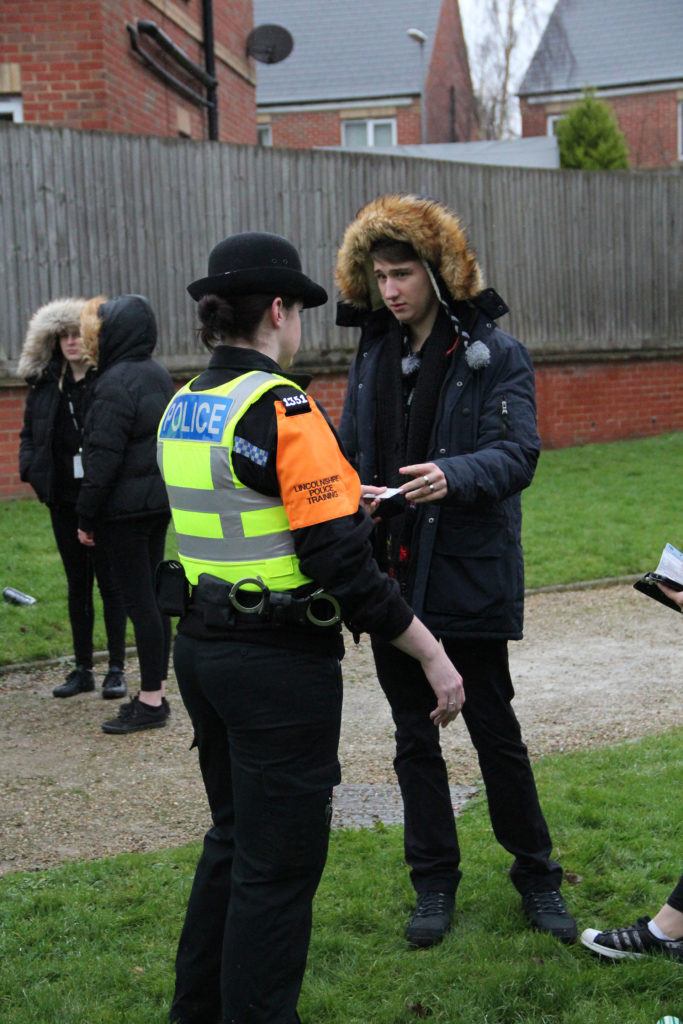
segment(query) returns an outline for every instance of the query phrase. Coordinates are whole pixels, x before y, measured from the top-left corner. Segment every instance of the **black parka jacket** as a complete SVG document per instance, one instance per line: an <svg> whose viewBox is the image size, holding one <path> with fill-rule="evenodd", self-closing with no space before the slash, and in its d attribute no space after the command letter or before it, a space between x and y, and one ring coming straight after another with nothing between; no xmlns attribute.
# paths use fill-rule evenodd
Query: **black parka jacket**
<svg viewBox="0 0 683 1024"><path fill-rule="evenodd" d="M29 390L26 401L22 428L20 434L19 463L19 474L22 481L30 484L41 502L50 504L53 496L54 474L55 467L52 446L53 431L60 400L60 394L58 385L59 367L58 361L53 361L40 375L29 380Z"/></svg>
<svg viewBox="0 0 683 1024"><path fill-rule="evenodd" d="M19 377L25 379L29 387L20 435L19 462L20 479L30 484L41 501L50 505L58 503L60 499L55 447L58 440L54 435L61 399L60 382L64 369L64 360L60 352L58 339L60 335L68 332L79 333L80 317L86 300L78 298L60 298L47 303L35 312L31 318L22 347L17 372ZM82 416L90 400L94 383L93 372L90 368L86 377L81 409Z"/></svg>
<svg viewBox="0 0 683 1024"><path fill-rule="evenodd" d="M339 435L364 484L386 484L377 475L376 440L377 375L382 347L395 339L395 321L385 308L370 310L372 281L366 283L369 248L375 237L388 236L410 241L444 286L442 297L453 315L467 309L469 340L460 343L450 358L441 389L425 462L435 462L447 477L448 495L441 501L416 506L406 598L420 618L437 635L458 638L520 639L523 627L524 577L521 538L521 491L531 483L541 449L536 422L534 376L530 356L519 342L496 326L494 318L508 309L493 290L484 290L479 268L455 216L439 203L410 196L388 196L367 205L348 229L336 268L348 321L362 322L360 345L351 372ZM470 358L477 340L488 352L488 363Z"/></svg>
<svg viewBox="0 0 683 1024"><path fill-rule="evenodd" d="M487 345L492 357L488 366L472 371L461 348L452 359L443 384L426 460L437 464L447 477L449 494L443 501L418 506L411 547L410 586L406 599L416 613L436 635L465 638L474 637L517 639L522 637L524 586L520 492L531 483L541 447L536 427L533 369L526 349L479 311L471 336ZM342 442L363 483L382 485L376 470L375 392L380 350L389 334L364 330L352 369L340 430Z"/></svg>
<svg viewBox="0 0 683 1024"><path fill-rule="evenodd" d="M77 505L80 528L91 531L98 522L145 517L170 511L165 489L156 461L156 435L159 421L174 391L172 380L167 370L150 357L157 340L156 322L150 305L143 296L127 295L106 302L99 308L98 377L85 423L83 457L85 474Z"/></svg>

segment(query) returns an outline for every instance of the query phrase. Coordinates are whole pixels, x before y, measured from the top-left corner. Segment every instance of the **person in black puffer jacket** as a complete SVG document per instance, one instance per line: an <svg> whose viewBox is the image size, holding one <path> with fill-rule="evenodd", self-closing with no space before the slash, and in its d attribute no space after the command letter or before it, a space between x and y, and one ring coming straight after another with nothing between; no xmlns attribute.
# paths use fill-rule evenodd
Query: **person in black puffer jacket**
<svg viewBox="0 0 683 1024"><path fill-rule="evenodd" d="M170 712L164 693L170 649L170 622L157 608L154 589L155 568L164 556L165 537L170 517L166 491L156 463L156 435L160 418L175 390L168 370L151 358L157 339L156 321L148 300L138 295L125 295L109 300L99 297L88 301L80 318L85 353L98 364L98 378L86 420L83 445L84 477L77 505L79 541L88 547L98 545L106 549L122 592L128 616L133 621L140 664L141 692L121 708L117 717L102 724L106 733L125 733L164 726Z"/></svg>
<svg viewBox="0 0 683 1024"><path fill-rule="evenodd" d="M66 681L53 690L53 696L63 698L94 690L93 663L93 582L95 577L102 597L110 667L103 682L102 696L106 698L124 697L126 693L124 670L126 617L122 597L103 551L86 549L78 543L76 507L81 485L83 424L95 382L95 369L92 361L85 357L80 332L80 315L86 300L62 297L40 308L31 318L18 364L18 375L27 381L29 388L20 438L19 467L21 480L31 485L40 501L49 507L52 527L67 578L69 615L76 666L68 675Z"/></svg>

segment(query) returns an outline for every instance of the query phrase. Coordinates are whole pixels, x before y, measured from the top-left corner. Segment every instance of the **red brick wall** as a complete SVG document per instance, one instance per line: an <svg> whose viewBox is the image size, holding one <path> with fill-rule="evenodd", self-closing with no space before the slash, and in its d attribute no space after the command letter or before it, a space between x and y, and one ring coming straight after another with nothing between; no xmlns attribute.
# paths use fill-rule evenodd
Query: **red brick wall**
<svg viewBox="0 0 683 1024"><path fill-rule="evenodd" d="M683 359L672 360L593 363L557 366L548 365L537 367L536 375L540 434L546 447L555 448L634 437L650 436L676 430L683 430Z"/></svg>
<svg viewBox="0 0 683 1024"><path fill-rule="evenodd" d="M639 169L665 168L679 165L677 149L678 143L678 99L674 90L666 92L653 92L634 95L605 98L613 110L628 145L631 167ZM552 104L549 110L547 105L530 105L523 100L521 106L523 136L530 136L546 134L547 113L558 113L572 104Z"/></svg>
<svg viewBox="0 0 683 1024"><path fill-rule="evenodd" d="M23 420L23 412L27 388L5 388L0 390L0 499L13 497L34 495L32 489L19 481L18 464L19 433Z"/></svg>
<svg viewBox="0 0 683 1024"><path fill-rule="evenodd" d="M125 24L141 18L153 21L198 64L204 65L203 46L146 0L25 0L21 3L11 0L2 4L2 23L0 27L0 62L21 64L24 121L83 129L97 129L146 135L177 136L179 108L187 113L193 139L207 138L207 113L162 82L135 57L131 50ZM254 143L256 139L255 87L217 58L220 139L224 141ZM234 0L229 4L215 5L215 40L244 62L246 37L253 24L252 0ZM178 8L201 28L201 0L191 0ZM193 81L174 68L173 73L191 86Z"/></svg>
<svg viewBox="0 0 683 1024"><path fill-rule="evenodd" d="M539 429L545 448L559 448L589 443L650 436L683 429L683 359L536 365ZM33 493L29 487L20 483L17 470L18 446L26 388L0 388L0 498L27 496ZM339 373L315 377L309 392L322 403L334 421L339 423L346 389L346 374Z"/></svg>
<svg viewBox="0 0 683 1024"><path fill-rule="evenodd" d="M2 4L2 20L0 24L0 62L20 64L21 71L24 120L55 125L69 125L75 128L104 128L104 107L106 100L105 68L103 63L102 22L100 5L76 0L61 2L38 0L5 0Z"/></svg>
<svg viewBox="0 0 683 1024"><path fill-rule="evenodd" d="M346 108L341 104L339 110L305 111L279 114L273 114L271 119L272 141L274 146L290 148L310 148L318 146L340 146L342 141L342 120L339 115L339 111ZM399 144L420 143L420 112L419 101L410 106L396 108L396 114L378 115L371 116L395 116L397 123L397 139ZM359 110L359 119L365 119L363 112ZM370 100L367 109L373 109Z"/></svg>
<svg viewBox="0 0 683 1024"><path fill-rule="evenodd" d="M219 116L219 140L251 144L256 144L256 99L255 86L247 82L218 59L217 63ZM215 40L227 48L230 53L238 56L246 62L246 39L253 26L253 0L230 0L230 2L214 2L213 7ZM255 78L255 63L249 59L248 64ZM202 8L200 0L194 0L198 9ZM197 17L201 24L201 13Z"/></svg>
<svg viewBox="0 0 683 1024"><path fill-rule="evenodd" d="M529 104L526 99L520 99L520 111L522 122L522 137L535 137L547 134L547 106L539 104Z"/></svg>
<svg viewBox="0 0 683 1024"><path fill-rule="evenodd" d="M426 84L427 142L470 141L477 138L477 126L474 100L467 53L457 0L444 0L442 7ZM455 87L455 124L457 139L453 133L450 90Z"/></svg>

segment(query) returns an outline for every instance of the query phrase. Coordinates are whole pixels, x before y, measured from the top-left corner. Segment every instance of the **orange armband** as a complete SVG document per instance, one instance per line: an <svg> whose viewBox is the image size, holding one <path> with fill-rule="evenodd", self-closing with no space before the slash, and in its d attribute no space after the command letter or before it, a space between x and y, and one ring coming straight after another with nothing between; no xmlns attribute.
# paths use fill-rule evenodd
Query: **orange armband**
<svg viewBox="0 0 683 1024"><path fill-rule="evenodd" d="M282 399L275 402L278 434L276 468L282 500L292 530L314 525L358 512L361 490L359 477L344 456L333 432L312 398L302 395L303 402L288 406Z"/></svg>

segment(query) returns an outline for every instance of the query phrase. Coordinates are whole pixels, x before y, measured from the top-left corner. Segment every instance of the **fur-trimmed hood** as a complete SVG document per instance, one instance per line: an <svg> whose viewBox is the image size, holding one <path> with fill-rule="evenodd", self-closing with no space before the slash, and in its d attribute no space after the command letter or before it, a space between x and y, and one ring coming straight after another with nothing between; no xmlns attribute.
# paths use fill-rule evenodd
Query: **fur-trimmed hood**
<svg viewBox="0 0 683 1024"><path fill-rule="evenodd" d="M359 309L376 308L382 304L372 270L370 248L375 241L386 237L411 244L420 257L438 272L452 298L456 300L473 299L484 287L481 270L457 216L445 206L435 200L407 194L388 194L375 199L362 208L346 230L337 258L336 277L343 301Z"/></svg>
<svg viewBox="0 0 683 1024"><path fill-rule="evenodd" d="M97 364L100 375L113 364L124 360L138 360L150 358L157 342L157 328L156 321L150 302L143 296L132 294L108 299L104 296L98 296L85 303L81 316L81 334L86 355Z"/></svg>
<svg viewBox="0 0 683 1024"><path fill-rule="evenodd" d="M30 320L17 367L17 376L26 379L38 377L45 371L55 355L55 344L58 337L66 331L80 332L80 319L86 300L79 298L62 298L51 301L37 310Z"/></svg>

